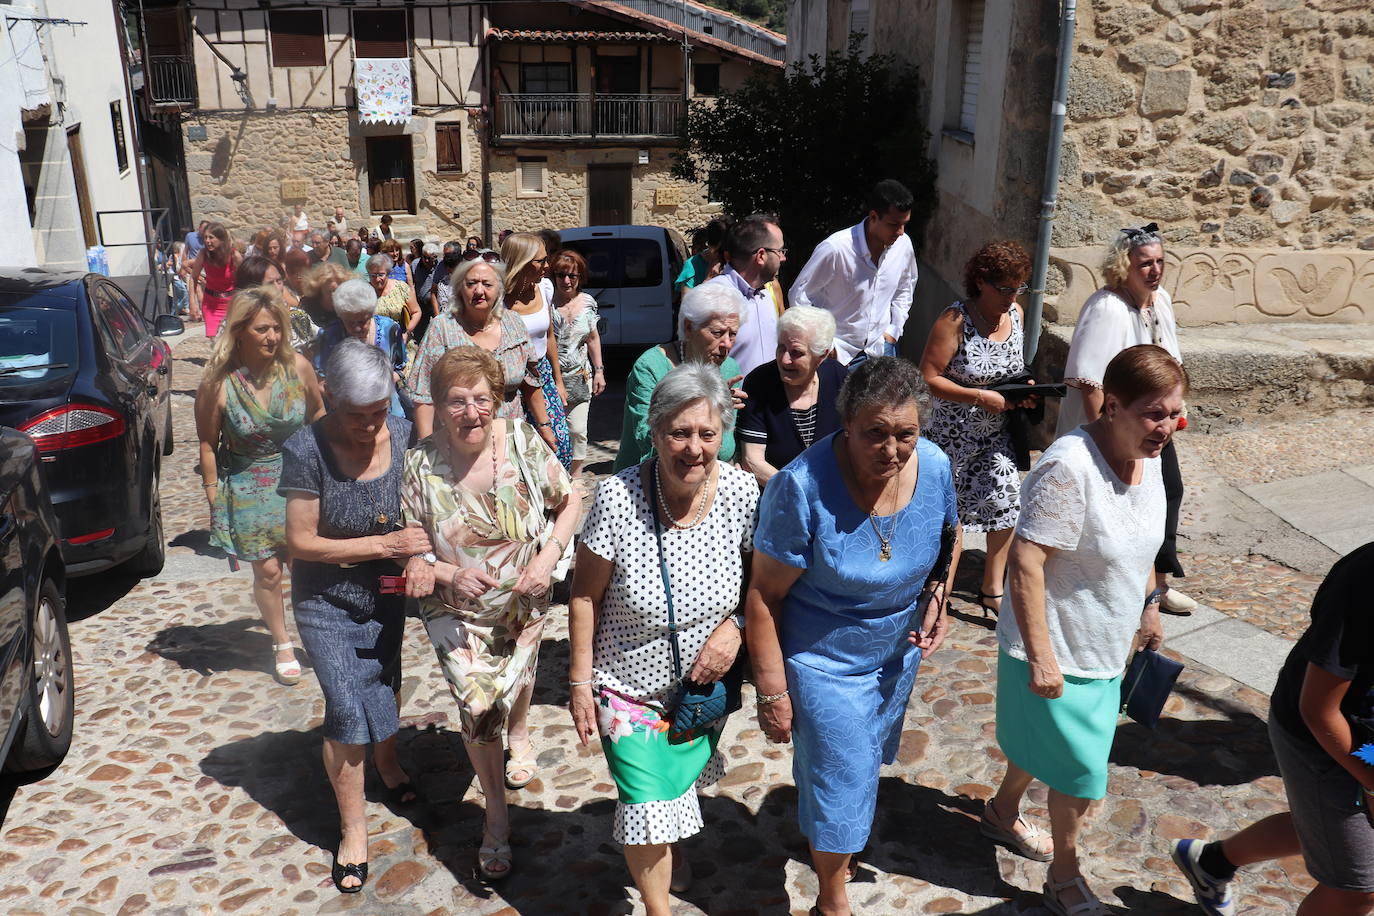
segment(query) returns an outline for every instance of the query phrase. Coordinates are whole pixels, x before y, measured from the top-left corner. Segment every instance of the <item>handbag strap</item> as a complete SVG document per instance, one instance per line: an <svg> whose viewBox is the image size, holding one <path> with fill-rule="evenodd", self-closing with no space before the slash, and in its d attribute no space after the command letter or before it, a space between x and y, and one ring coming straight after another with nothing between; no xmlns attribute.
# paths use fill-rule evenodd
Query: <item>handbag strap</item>
<svg viewBox="0 0 1374 916"><path fill-rule="evenodd" d="M681 683L682 677L680 653L669 574L663 543L663 528L659 510L657 495L658 491L658 459L656 457L649 469L650 474L651 492L647 495L652 507L660 565L660 570L666 597L674 680Z"/></svg>

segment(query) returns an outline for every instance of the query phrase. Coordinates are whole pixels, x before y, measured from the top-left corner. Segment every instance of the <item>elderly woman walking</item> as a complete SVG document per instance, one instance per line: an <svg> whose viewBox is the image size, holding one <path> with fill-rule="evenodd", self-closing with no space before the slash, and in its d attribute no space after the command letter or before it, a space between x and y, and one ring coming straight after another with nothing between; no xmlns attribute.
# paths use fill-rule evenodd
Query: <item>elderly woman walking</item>
<svg viewBox="0 0 1374 916"><path fill-rule="evenodd" d="M1025 375L1022 309L1016 302L1030 273L1030 258L1017 242L992 242L981 247L965 265L965 299L944 310L932 327L921 363L922 375L932 394L931 417L925 434L950 457L963 531L986 532L987 546L978 603L985 615L1000 612L1007 553L1020 505L1020 479L1006 411L1025 405L1011 402L990 387Z"/></svg>
<svg viewBox="0 0 1374 916"><path fill-rule="evenodd" d="M823 309L802 305L788 309L778 318L776 359L757 367L745 377L743 387L748 397L739 416L739 438L743 451L743 464L754 473L761 486L813 443L839 430L840 422L836 402L848 370L830 357L836 325L833 316Z"/></svg>
<svg viewBox="0 0 1374 916"><path fill-rule="evenodd" d="M396 263L391 255L379 252L369 258L366 270L368 280L377 294L376 313L397 323L408 336L420 320L420 308L413 289L404 279L396 279L393 272Z"/></svg>
<svg viewBox="0 0 1374 916"><path fill-rule="evenodd" d="M404 596L378 593L379 576L399 574L399 564L431 549L429 538L420 527L402 527L399 496L402 466L411 436L411 423L388 414L394 386L390 363L379 349L349 338L334 348L328 360L325 393L331 412L292 436L284 445L279 493L287 499L286 534L292 560L292 598L296 623L325 696L323 759L340 811L341 841L330 873L340 893L358 893L367 878L367 831L364 794L365 747L372 744L373 760L392 804L408 804L418 798L396 756L402 640L405 627Z"/></svg>
<svg viewBox="0 0 1374 916"><path fill-rule="evenodd" d="M503 879L513 870L509 817L503 787L522 788L535 778L537 770L527 723L542 628L548 611L552 576L565 574L580 501L571 499L571 482L550 449L523 420L496 415L506 378L494 355L471 344L447 352L433 367L430 389L439 407L435 432L408 455L401 499L407 522L422 526L434 545L433 553L412 558L406 569L407 595L420 599L426 627L459 710L463 740L486 800L485 824L478 859L479 870L488 879ZM510 753L502 785L503 730Z"/></svg>
<svg viewBox="0 0 1374 916"><path fill-rule="evenodd" d="M918 396L922 379L913 363L893 357L876 357L850 372L839 395L840 431L820 441L772 477L762 497L746 611L748 640L761 726L771 742L794 742L793 776L798 789L800 828L809 841L820 890L812 915L849 916L845 886L852 856L866 846L875 810L880 764L894 762L905 712L920 662L942 645L947 629L942 568L958 544L956 502L948 459L936 446L919 438ZM920 597L930 593L922 615Z"/></svg>
<svg viewBox="0 0 1374 916"><path fill-rule="evenodd" d="M272 637L275 678L289 686L300 681L301 669L285 625L281 556L285 551L285 499L276 492L282 462L281 445L305 423L318 417L323 409L314 370L289 344L289 313L279 291L270 283L235 294L197 391L194 412L199 443L199 466L211 514L211 543L228 553L235 568L239 559L251 562L253 570L252 596Z"/></svg>
<svg viewBox="0 0 1374 916"><path fill-rule="evenodd" d="M407 388L415 404L415 423L420 439L430 435L437 415L430 385L433 369L443 355L454 348L473 344L493 354L502 370L503 382L493 391L495 416L505 419L522 418L527 411L534 419L534 429L551 449L557 446L548 419L547 406L535 352L522 319L504 307L505 271L502 262L476 258L463 261L453 269L450 281L454 291L453 308L434 317L407 375Z"/></svg>
<svg viewBox="0 0 1374 916"><path fill-rule="evenodd" d="M333 310L338 317L322 330L317 338L315 366L323 376L331 353L345 339L355 339L373 346L386 355L393 371L393 391L391 397L391 412L393 416L405 417L406 413L399 385L408 360L402 329L391 319L375 314L377 298L373 287L359 279L345 281L332 294Z"/></svg>
<svg viewBox="0 0 1374 916"><path fill-rule="evenodd" d="M1108 363L1102 379L1103 405L1098 419L1063 436L1050 446L1027 478L1009 561L1009 595L998 623L997 740L1008 761L1007 774L983 813L982 831L1030 859L1051 862L1044 888L1046 907L1060 916L1090 916L1111 912L1094 895L1083 877L1077 841L1090 802L1106 794L1108 757L1121 704L1120 680L1134 648L1158 648L1163 636L1154 596L1138 611L1147 592L1151 563L1163 538L1165 507L1159 456L1177 427L1188 385L1183 368L1166 350L1148 344L1125 349ZM1049 785L1050 843L1020 815L1020 803L1033 777Z"/></svg>
<svg viewBox="0 0 1374 916"><path fill-rule="evenodd" d="M1064 381L1074 390L1062 402L1056 433L1060 437L1099 417L1104 403L1103 373L1110 360L1127 347L1144 344L1160 346L1181 363L1176 323L1170 295L1163 287L1165 260L1163 242L1156 224L1121 230L1109 245L1101 268L1106 285L1088 298L1078 317L1064 370ZM1164 541L1154 563L1156 585L1164 590L1160 608L1169 613L1189 614L1198 602L1169 585L1168 576L1185 577L1176 549L1177 528L1184 490L1175 447L1172 438L1160 457L1167 505Z"/></svg>
<svg viewBox="0 0 1374 916"><path fill-rule="evenodd" d="M666 707L677 685L673 672L675 654L685 678L700 685L718 681L733 664L741 644L741 621L735 617L745 572L745 554L751 550L758 486L749 474L718 459L721 445L730 435L734 411L730 391L714 365L693 361L669 371L653 390L647 416L654 456L603 481L581 535L570 605L570 712L582 745L598 734L619 795L613 829L649 916L669 916L669 890L684 891L690 882L690 868L674 845L703 827L696 789L720 780L725 765L717 750L719 728L681 743L669 741Z"/></svg>
<svg viewBox="0 0 1374 916"><path fill-rule="evenodd" d="M616 472L638 464L653 453L653 436L648 420L649 403L656 385L672 368L687 362L703 362L717 367L728 388L732 388L743 379L739 366L729 355L746 312L743 297L733 288L715 283L691 289L684 295L679 312L677 340L652 347L636 360L626 381L624 418L619 450L613 466ZM733 434L726 436L719 446L719 459L728 462L735 457L736 443ZM736 408L742 407L742 392L735 392Z"/></svg>
<svg viewBox="0 0 1374 916"><path fill-rule="evenodd" d="M568 399L567 413L571 442L572 463L569 472L577 483L587 454L588 417L591 399L605 391L605 379L596 300L582 290L588 275L588 265L583 256L573 249L564 249L554 256L551 266L553 277L553 330Z"/></svg>

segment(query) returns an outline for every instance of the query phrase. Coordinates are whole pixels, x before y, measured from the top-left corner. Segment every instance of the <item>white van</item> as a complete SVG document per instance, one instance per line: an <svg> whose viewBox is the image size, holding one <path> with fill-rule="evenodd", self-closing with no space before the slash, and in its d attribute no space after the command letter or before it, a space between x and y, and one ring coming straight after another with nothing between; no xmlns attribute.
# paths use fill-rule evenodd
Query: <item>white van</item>
<svg viewBox="0 0 1374 916"><path fill-rule="evenodd" d="M648 225L621 225L571 228L560 231L563 246L579 252L589 263L589 275L584 281L583 290L597 300L601 319L600 328L602 344L611 346L630 345L640 347L668 341L675 336L676 307L673 286L684 262L685 247L682 237L674 230Z"/></svg>

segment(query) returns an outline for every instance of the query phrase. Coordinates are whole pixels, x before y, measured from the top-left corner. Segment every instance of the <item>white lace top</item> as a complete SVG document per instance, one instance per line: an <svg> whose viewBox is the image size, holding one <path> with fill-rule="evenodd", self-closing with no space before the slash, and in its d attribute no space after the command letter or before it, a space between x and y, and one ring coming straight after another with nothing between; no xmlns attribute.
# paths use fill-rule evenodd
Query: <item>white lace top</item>
<svg viewBox="0 0 1374 916"><path fill-rule="evenodd" d="M1077 428L1050 445L1022 485L1022 506L1015 535L1055 550L1044 567L1045 609L1051 646L1063 675L1097 679L1113 678L1124 670L1133 636L1139 626L1149 573L1164 536L1165 502L1159 458L1146 459L1142 481L1134 486L1123 483L1108 465L1086 428ZM1015 614L1012 593L1008 587L997 629L1000 647L1015 659L1028 660Z"/></svg>

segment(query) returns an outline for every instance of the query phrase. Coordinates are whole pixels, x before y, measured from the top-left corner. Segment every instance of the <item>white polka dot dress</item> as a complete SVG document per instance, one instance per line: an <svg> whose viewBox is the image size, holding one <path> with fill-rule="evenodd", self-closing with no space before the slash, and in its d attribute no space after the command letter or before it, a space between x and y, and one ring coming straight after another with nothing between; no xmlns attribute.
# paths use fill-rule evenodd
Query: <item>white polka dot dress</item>
<svg viewBox="0 0 1374 916"><path fill-rule="evenodd" d="M594 553L615 564L600 606L593 644L593 676L597 691L611 691L634 704L659 704L670 697L675 686L668 618L652 509L636 465L603 481L582 533L581 543ZM751 550L759 490L753 475L719 462L716 495L702 522L689 529L664 528L664 550L668 565L683 673L688 671L711 633L739 607L744 570L742 552ZM670 843L694 834L703 826L695 788L715 783L724 774L723 758L713 752L693 784L680 797L617 805L613 838L626 845ZM614 725L610 709L602 709L598 718L604 738ZM621 712L622 727L640 713Z"/></svg>

